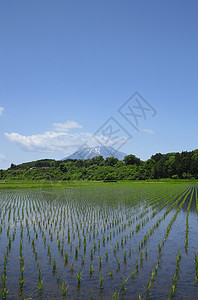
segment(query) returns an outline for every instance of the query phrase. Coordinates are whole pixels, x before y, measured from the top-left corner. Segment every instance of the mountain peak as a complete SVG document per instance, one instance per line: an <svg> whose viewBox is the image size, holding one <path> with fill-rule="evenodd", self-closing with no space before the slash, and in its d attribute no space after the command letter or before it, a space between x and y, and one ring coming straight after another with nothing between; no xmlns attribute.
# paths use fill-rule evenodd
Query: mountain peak
<svg viewBox="0 0 198 300"><path fill-rule="evenodd" d="M92 147L82 146L79 150L70 155L63 159L63 160L70 159L82 159L84 160L92 158L99 156L103 156L104 160L105 159L108 157L114 157L120 159L118 160L123 160L124 158L127 154L124 153L117 150L111 146L104 146L98 145L94 147Z"/></svg>

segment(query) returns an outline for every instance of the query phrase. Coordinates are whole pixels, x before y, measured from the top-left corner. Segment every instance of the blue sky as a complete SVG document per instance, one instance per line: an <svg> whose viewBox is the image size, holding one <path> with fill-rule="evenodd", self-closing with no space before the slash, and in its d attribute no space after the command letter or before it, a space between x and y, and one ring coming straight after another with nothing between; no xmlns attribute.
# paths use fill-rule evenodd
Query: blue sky
<svg viewBox="0 0 198 300"><path fill-rule="evenodd" d="M72 153L86 142L91 146L99 142L104 143L104 126L110 126L112 130L119 132L121 142L114 146L128 154L132 153L144 160L148 159L152 154L191 150L198 148L197 141L198 124L197 120L198 104L198 20L197 15L198 1L140 1L69 1L61 0L19 1L1 1L0 8L0 169L8 168L11 163L19 164L23 162L46 158L60 159ZM124 104L127 110L131 106L138 119L138 124L135 129L132 123L118 112ZM137 107L138 102L146 108L144 117ZM138 91L139 100L133 97L130 104L126 101ZM114 119L119 129L114 128L115 124Z"/></svg>

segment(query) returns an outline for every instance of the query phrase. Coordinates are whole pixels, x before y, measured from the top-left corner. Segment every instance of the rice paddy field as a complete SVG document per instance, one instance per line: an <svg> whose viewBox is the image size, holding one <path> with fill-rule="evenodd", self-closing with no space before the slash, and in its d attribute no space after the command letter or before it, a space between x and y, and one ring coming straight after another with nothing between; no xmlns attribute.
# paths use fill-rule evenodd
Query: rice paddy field
<svg viewBox="0 0 198 300"><path fill-rule="evenodd" d="M0 291L2 299L198 299L198 188L196 184L182 183L103 183L105 184L67 186L58 188L53 187L33 189L0 189Z"/></svg>

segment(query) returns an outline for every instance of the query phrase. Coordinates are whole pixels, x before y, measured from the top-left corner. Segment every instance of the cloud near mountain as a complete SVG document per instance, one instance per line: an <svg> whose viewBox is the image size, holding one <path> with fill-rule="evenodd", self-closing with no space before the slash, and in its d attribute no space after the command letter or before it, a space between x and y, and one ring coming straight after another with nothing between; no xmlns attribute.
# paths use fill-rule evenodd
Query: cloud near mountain
<svg viewBox="0 0 198 300"><path fill-rule="evenodd" d="M5 160L6 156L5 155L0 153L0 158L1 160Z"/></svg>
<svg viewBox="0 0 198 300"><path fill-rule="evenodd" d="M54 123L52 131L47 131L41 134L37 134L26 136L16 132L9 133L5 133L6 138L11 142L17 144L22 150L26 151L46 153L49 152L62 152L65 156L69 155L81 147L84 143L88 142L90 146L95 146L101 138L97 136L97 142L92 133L85 132L81 131L82 127L81 125L74 121L68 121L64 123ZM109 145L112 143L109 141Z"/></svg>
<svg viewBox="0 0 198 300"><path fill-rule="evenodd" d="M54 130L57 131L61 132L65 132L69 131L73 129L81 129L82 127L83 126L74 121L68 121L70 120L66 121L65 123L53 123Z"/></svg>
<svg viewBox="0 0 198 300"><path fill-rule="evenodd" d="M0 116L3 114L4 108L2 107L0 107Z"/></svg>

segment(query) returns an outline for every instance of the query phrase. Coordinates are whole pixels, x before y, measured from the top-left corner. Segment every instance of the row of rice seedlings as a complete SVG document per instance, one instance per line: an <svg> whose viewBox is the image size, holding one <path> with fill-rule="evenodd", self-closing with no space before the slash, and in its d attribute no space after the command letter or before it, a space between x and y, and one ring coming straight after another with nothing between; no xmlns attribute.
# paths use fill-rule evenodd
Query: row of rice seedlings
<svg viewBox="0 0 198 300"><path fill-rule="evenodd" d="M150 207L151 207L153 211L156 207L157 209L152 213L151 218L153 218L156 214L158 212L170 202L175 198L176 194L180 193L183 189L179 188L178 190L171 192L165 193L167 194L162 193L162 195L155 195L151 197L151 201L146 200L147 204L146 207L149 207L146 211L142 213L142 217L143 216L147 213L148 213ZM149 221L149 217L148 219L147 217L146 222L142 221L142 225L143 223L144 225ZM164 200L168 198L169 200L169 198L173 199L170 201L166 201ZM162 208L161 203L164 203ZM142 226L143 228L143 225Z"/></svg>
<svg viewBox="0 0 198 300"><path fill-rule="evenodd" d="M21 294L23 294L24 277L24 264L23 249L23 225L21 224L20 242L20 252L19 256L20 260L20 272L21 274L19 279L19 283Z"/></svg>
<svg viewBox="0 0 198 300"><path fill-rule="evenodd" d="M165 203L168 200L172 198L172 199L176 199L174 198L178 196L177 195L181 194L185 188L184 186L180 187L179 185L179 187L175 189L174 187L173 191L168 192L170 191L168 191L164 194L163 195L159 200L159 202L156 201L156 204L152 206L152 210L155 210L159 205L161 209L161 204Z"/></svg>
<svg viewBox="0 0 198 300"><path fill-rule="evenodd" d="M142 223L139 222L136 226L136 233L138 233L141 227L142 229L149 220L148 216L147 219L142 221ZM145 242L146 240L146 236L145 235L144 242L142 240L141 243L141 247L139 243L139 250L140 250L142 246ZM131 230L130 234L130 238L134 233L134 230ZM157 222L156 223L156 227L158 227L160 222L161 221ZM151 230L152 234L153 232L153 227ZM122 243L123 238L121 241ZM165 195L161 196L164 197L164 196ZM155 229L155 224L154 227ZM172 202L172 199L171 200ZM125 237L126 239L126 236ZM118 247L117 248L118 250ZM114 251L115 253L115 250Z"/></svg>
<svg viewBox="0 0 198 300"><path fill-rule="evenodd" d="M170 191L169 189L165 191L165 194L163 190L163 192L161 192L161 195L157 193L153 194L151 202L149 204L150 207L152 207L152 211L153 210L158 207L161 207L161 203L165 202L165 199L170 197L174 197L175 194L178 193L182 192L183 188L179 187L178 186L177 190L173 189L173 191Z"/></svg>
<svg viewBox="0 0 198 300"><path fill-rule="evenodd" d="M187 209L186 224L186 232L185 245L185 249L187 253L188 250L188 241L189 225L189 220L188 222L189 216L189 212L190 208L194 193L194 187L193 190L192 190L190 199Z"/></svg>
<svg viewBox="0 0 198 300"><path fill-rule="evenodd" d="M164 239L163 240L162 245L164 245L164 243L168 237L170 230L177 217L177 216L186 200L186 199L191 192L191 188L185 195L183 200L180 204L178 208L175 213L174 217L171 220L167 228Z"/></svg>
<svg viewBox="0 0 198 300"><path fill-rule="evenodd" d="M191 191L190 189L185 196L183 200L180 204L179 207L175 213L175 214L171 220L168 226L164 237L162 243L158 245L159 254L158 259L157 265L156 263L155 266L155 271L152 270L151 273L151 281L146 286L147 294L149 294L149 292L151 285L153 281L154 275L158 274L157 273L157 270L159 266L160 260L161 255L162 257L162 247L163 247L165 242L167 239L171 228L176 219L178 214L186 200L187 197ZM181 255L179 251L178 253L177 260L176 270L176 274L174 275L174 279L178 279L179 263L181 259ZM174 290L175 285L170 289L173 290ZM176 284L174 281L173 284L175 283Z"/></svg>
<svg viewBox="0 0 198 300"><path fill-rule="evenodd" d="M168 214L173 208L174 207L175 207L186 192L187 191L183 191L183 192L178 198L171 206L171 207L168 208L164 214L164 216L160 217L150 229L144 236L140 243L139 244L139 251L145 247L149 239L153 234L157 228L158 228L160 224L165 218Z"/></svg>
<svg viewBox="0 0 198 300"><path fill-rule="evenodd" d="M29 242L31 242L32 246L33 253L35 257L35 261L37 261L37 255L36 248L35 239L37 240L38 238L38 234L36 230L35 226L33 226L35 234L36 234L36 238L31 239L30 238L29 229L27 229L27 231L29 238ZM44 277L42 280L41 277L41 266L40 268L38 263L37 262L37 267L39 267L39 283L38 287L40 292L42 292L43 285L44 281ZM66 283L62 283L62 290L64 295L65 293L68 288L68 286L64 286L65 284ZM56 269L56 262L54 258L53 263L53 273L55 273ZM57 270L57 281L61 280L60 279L59 270ZM48 253L50 256L51 259L50 247L48 245ZM29 228L28 224L28 220L26 218L26 224L27 228Z"/></svg>
<svg viewBox="0 0 198 300"><path fill-rule="evenodd" d="M198 190L196 186L195 188L195 195L196 207L197 215L198 213L198 196L197 193L198 195Z"/></svg>
<svg viewBox="0 0 198 300"><path fill-rule="evenodd" d="M149 292L152 285L154 281L155 276L157 275L157 271L160 263L160 259L162 255L162 247L163 247L165 242L167 239L171 228L176 219L178 214L186 200L187 197L191 191L192 190L189 190L184 197L183 201L180 203L179 207L175 213L168 226L164 237L161 244L158 244L158 251L159 255L158 256L158 260L156 264L155 263L155 267L154 271L152 268L151 273L151 278L149 282L147 283L146 284L146 291L147 299L149 296ZM179 251L178 253L177 260L177 264L176 269L178 273L179 268L179 264L181 257L181 255ZM176 275L178 275L177 273ZM140 296L141 298L141 295Z"/></svg>
<svg viewBox="0 0 198 300"><path fill-rule="evenodd" d="M146 298L148 298L149 300L150 294L150 289L154 283L154 281L157 275L159 264L160 258L162 254L161 250L161 246L159 243L158 247L159 245L159 252L158 261L155 265L154 269L151 270L151 275L150 280L148 283L147 281L145 287L146 293ZM139 299L142 299L142 297L140 293L139 295Z"/></svg>
<svg viewBox="0 0 198 300"><path fill-rule="evenodd" d="M41 278L41 266L39 264L38 259L39 261L38 256L38 252L36 250L36 245L35 238L37 241L38 237L38 233L36 231L36 237L31 239L30 233L29 230L29 226L27 218L26 220L26 224L27 234L29 241L29 243L31 243L33 255L34 255L35 261L37 264L37 269L39 270L38 273L39 274L38 277L38 288L40 293L42 293L43 286L44 280L44 278Z"/></svg>
<svg viewBox="0 0 198 300"><path fill-rule="evenodd" d="M177 259L176 270L174 275L172 279L171 292L171 297L173 298L175 294L177 283L179 279L179 272L180 266L179 266L181 258L181 255L179 250L178 252ZM168 299L170 299L170 296L168 296Z"/></svg>
<svg viewBox="0 0 198 300"><path fill-rule="evenodd" d="M11 237L9 237L9 242L6 248L6 252L4 254L4 260L3 269L3 273L1 277L2 282L2 286L1 291L2 299L5 299L7 294L8 294L9 291L8 290L6 286L7 272L7 262L8 256L11 250Z"/></svg>
<svg viewBox="0 0 198 300"><path fill-rule="evenodd" d="M155 215L165 207L173 201L175 202L176 199L174 198L176 198L180 195L185 192L186 188L185 190L182 189L184 188L180 189L179 189L172 193L170 194L172 195L167 195L164 199L164 200L167 199L166 201L163 201L163 205L161 205L159 209L157 208L152 214L151 218L154 218ZM156 208L157 204L156 204L154 208Z"/></svg>
<svg viewBox="0 0 198 300"><path fill-rule="evenodd" d="M136 216L136 221L138 221L138 220L143 218L145 216L150 212L150 207L154 207L152 206L156 203L157 207L159 204L159 199L163 199L164 197L164 192L160 197L157 193L157 195L153 195L153 194L149 196L147 195L146 199L145 200L145 205L146 206L142 207L142 211L139 216Z"/></svg>
<svg viewBox="0 0 198 300"><path fill-rule="evenodd" d="M197 286L198 280L198 256L196 252L195 254L195 286Z"/></svg>

